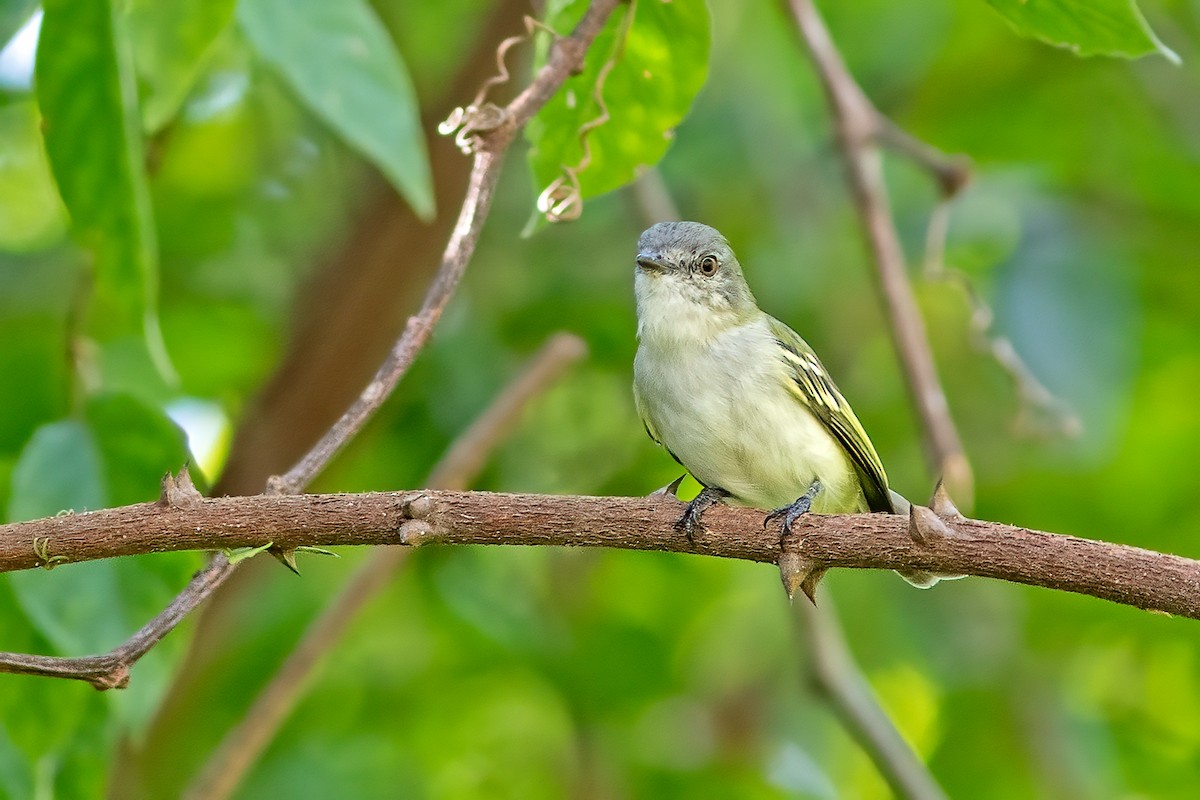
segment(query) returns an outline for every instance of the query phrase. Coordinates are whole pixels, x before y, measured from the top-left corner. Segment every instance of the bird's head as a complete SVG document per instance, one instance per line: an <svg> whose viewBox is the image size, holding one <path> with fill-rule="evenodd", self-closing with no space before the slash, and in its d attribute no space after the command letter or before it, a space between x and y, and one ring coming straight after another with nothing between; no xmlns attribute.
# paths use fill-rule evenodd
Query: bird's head
<svg viewBox="0 0 1200 800"><path fill-rule="evenodd" d="M652 325L711 328L713 333L730 326L740 324L759 312L736 257L725 238L716 230L704 224L684 221L659 223L646 230L639 239L636 261L635 286L640 328Z"/></svg>

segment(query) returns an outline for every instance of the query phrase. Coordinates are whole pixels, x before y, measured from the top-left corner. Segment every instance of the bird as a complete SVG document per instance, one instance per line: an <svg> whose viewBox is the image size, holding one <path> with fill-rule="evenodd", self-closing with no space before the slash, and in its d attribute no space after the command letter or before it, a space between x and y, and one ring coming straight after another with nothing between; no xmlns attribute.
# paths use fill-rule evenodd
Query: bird
<svg viewBox="0 0 1200 800"><path fill-rule="evenodd" d="M768 510L764 524L781 519L784 535L804 513L908 513L909 501L890 489L884 466L861 423L812 348L793 329L759 309L729 242L715 229L702 223L686 221L655 223L639 237L634 280L638 345L634 363L634 400L647 433L704 487L688 505L677 525L692 539L706 510L718 502ZM901 575L918 586L933 585L937 576L912 571Z"/></svg>

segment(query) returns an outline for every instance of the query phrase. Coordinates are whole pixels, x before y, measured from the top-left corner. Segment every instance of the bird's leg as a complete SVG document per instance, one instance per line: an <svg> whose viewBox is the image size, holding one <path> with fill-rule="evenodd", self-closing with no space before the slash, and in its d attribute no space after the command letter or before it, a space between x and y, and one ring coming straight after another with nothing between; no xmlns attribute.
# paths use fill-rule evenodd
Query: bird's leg
<svg viewBox="0 0 1200 800"><path fill-rule="evenodd" d="M806 491L791 504L774 510L767 514L763 524L765 529L770 522L778 518L783 517L782 535L791 534L792 525L798 518L809 511L813 500L823 488L819 479L815 479Z"/></svg>
<svg viewBox="0 0 1200 800"><path fill-rule="evenodd" d="M677 522L675 527L684 531L689 542L693 541L693 532L699 524L702 516L710 507L729 495L729 492L717 487L704 487L702 491L692 500L688 504L683 516Z"/></svg>

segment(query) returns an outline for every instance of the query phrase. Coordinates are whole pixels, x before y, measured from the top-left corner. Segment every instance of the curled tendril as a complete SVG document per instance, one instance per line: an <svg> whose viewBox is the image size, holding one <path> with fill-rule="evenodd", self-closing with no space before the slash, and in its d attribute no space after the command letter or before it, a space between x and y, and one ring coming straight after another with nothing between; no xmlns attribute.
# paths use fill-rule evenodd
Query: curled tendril
<svg viewBox="0 0 1200 800"><path fill-rule="evenodd" d="M505 62L508 51L516 45L530 38L538 30L546 31L557 40L559 35L543 23L527 14L524 18L526 33L505 38L496 49L497 74L483 82L471 103L464 107L456 107L444 121L439 124L437 129L440 135L450 135L455 133L455 144L465 154L469 155L477 151L479 146L478 134L499 128L507 117L503 108L487 100L487 95L492 88L508 82L511 76Z"/></svg>
<svg viewBox="0 0 1200 800"><path fill-rule="evenodd" d="M578 137L582 150L581 159L573 166L562 165L562 175L554 180L538 197L537 208L549 222L574 221L582 215L583 199L578 175L590 166L592 159L592 152L588 137L589 133L610 120L610 113L603 96L604 86L611 71L623 54L629 31L636 10L633 6L637 0L632 0L630 7L623 16L616 49L600 69L590 97L599 109L598 115L584 123L578 128ZM568 95L568 102L571 102L572 95Z"/></svg>
<svg viewBox="0 0 1200 800"><path fill-rule="evenodd" d="M582 196L575 169L564 168L565 175L555 179L537 198L537 209L549 222L572 221L579 218L582 213Z"/></svg>

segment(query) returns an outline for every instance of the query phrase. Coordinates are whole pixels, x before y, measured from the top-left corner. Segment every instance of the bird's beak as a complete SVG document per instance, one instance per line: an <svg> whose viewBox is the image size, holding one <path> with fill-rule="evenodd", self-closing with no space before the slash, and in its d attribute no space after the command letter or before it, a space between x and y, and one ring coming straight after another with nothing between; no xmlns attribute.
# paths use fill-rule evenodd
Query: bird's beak
<svg viewBox="0 0 1200 800"><path fill-rule="evenodd" d="M635 260L639 268L647 272L664 272L668 271L668 266L661 260L653 256L645 254L639 254Z"/></svg>

